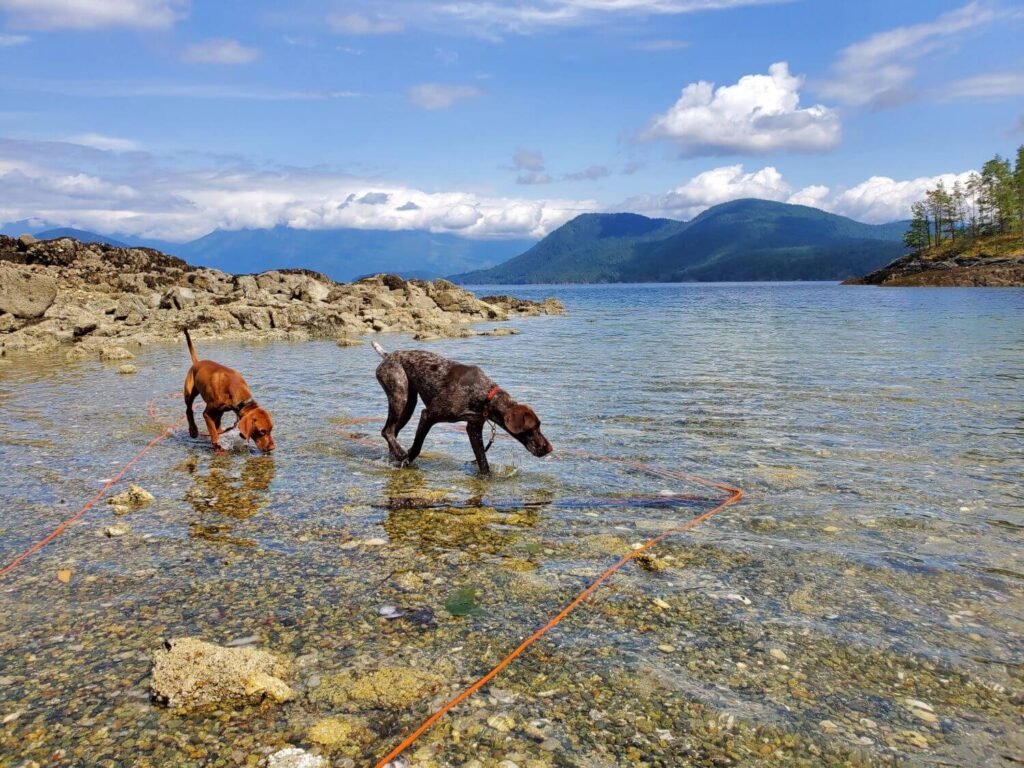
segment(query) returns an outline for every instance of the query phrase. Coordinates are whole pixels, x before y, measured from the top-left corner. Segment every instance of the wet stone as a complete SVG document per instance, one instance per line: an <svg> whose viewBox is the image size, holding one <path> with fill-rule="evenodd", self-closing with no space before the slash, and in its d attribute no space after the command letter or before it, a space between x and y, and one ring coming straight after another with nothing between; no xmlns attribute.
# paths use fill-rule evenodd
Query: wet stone
<svg viewBox="0 0 1024 768"><path fill-rule="evenodd" d="M445 679L441 675L410 667L384 667L371 671L351 671L323 677L321 683L313 693L315 699L335 707L361 708L366 707L385 709L403 709L428 699L440 689Z"/></svg>
<svg viewBox="0 0 1024 768"><path fill-rule="evenodd" d="M223 703L237 703L267 698L282 703L294 695L280 677L287 673L288 667L282 660L267 651L250 648L226 648L193 638L179 638L167 642L167 648L154 653L150 687L156 700L174 708L194 708Z"/></svg>

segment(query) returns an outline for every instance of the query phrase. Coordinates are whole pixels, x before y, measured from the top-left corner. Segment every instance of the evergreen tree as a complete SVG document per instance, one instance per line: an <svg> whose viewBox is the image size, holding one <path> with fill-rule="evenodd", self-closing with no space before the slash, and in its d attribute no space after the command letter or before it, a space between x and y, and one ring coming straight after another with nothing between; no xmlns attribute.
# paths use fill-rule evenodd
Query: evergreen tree
<svg viewBox="0 0 1024 768"><path fill-rule="evenodd" d="M979 214L978 203L981 187L981 178L979 174L975 172L971 172L966 183L965 188L967 199L967 213L968 233L970 237L977 237L979 233Z"/></svg>
<svg viewBox="0 0 1024 768"><path fill-rule="evenodd" d="M933 189L926 192L926 205L934 224L935 244L940 244L943 240L943 231L945 216L946 206L944 202L946 195L945 187L941 179L939 184Z"/></svg>
<svg viewBox="0 0 1024 768"><path fill-rule="evenodd" d="M1018 230L1024 240L1024 144L1017 148L1016 161L1012 181L1015 194L1015 200L1017 211Z"/></svg>
<svg viewBox="0 0 1024 768"><path fill-rule="evenodd" d="M1015 222L1013 179L1009 161L997 154L983 166L982 175L983 194L986 206L990 216L990 231L994 233L1003 233L1008 232Z"/></svg>
<svg viewBox="0 0 1024 768"><path fill-rule="evenodd" d="M950 229L951 237L955 240L957 233L963 234L964 224L966 209L966 194L958 178L954 183L952 191L948 199L949 211Z"/></svg>
<svg viewBox="0 0 1024 768"><path fill-rule="evenodd" d="M914 252L918 252L929 246L931 241L930 234L930 227L927 208L924 203L919 201L912 204L912 217L908 231L905 233L903 241L906 246Z"/></svg>

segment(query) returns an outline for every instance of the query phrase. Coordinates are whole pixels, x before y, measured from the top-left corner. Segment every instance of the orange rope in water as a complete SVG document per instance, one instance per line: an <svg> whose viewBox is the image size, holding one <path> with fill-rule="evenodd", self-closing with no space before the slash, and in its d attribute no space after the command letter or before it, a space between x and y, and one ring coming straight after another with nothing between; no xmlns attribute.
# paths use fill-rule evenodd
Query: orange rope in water
<svg viewBox="0 0 1024 768"><path fill-rule="evenodd" d="M636 461L601 456L570 448L570 452L585 458L611 463L621 463L661 477L697 483L730 494L727 498L715 507L684 523L669 529L645 542L607 568L557 614L523 641L487 673L435 711L415 730L376 764L376 768L382 768L404 752L449 711L470 697L498 675L533 644L561 622L614 574L639 554L672 536L689 530L742 499L744 493L738 488L658 468ZM131 467L157 444L173 434L173 430L184 421L184 416L173 423L162 422L156 414L155 399L146 404L150 417L164 427L164 431L150 441L139 451L74 515L62 523L49 535L33 544L0 570L0 576L7 574L33 553L37 552L58 536L94 506L127 472ZM344 437L362 444L376 446L377 444L362 436L339 428L338 432ZM346 423L366 422L373 419L350 419ZM177 396L174 392L166 397Z"/></svg>
<svg viewBox="0 0 1024 768"><path fill-rule="evenodd" d="M28 557L41 549L61 534L71 525L85 515L116 483L120 481L131 467L157 444L173 434L173 430L184 421L185 416L173 423L165 423L156 416L154 403L157 397L147 403L147 409L151 418L159 423L164 427L164 431L159 435L151 440L139 451L111 478L104 485L78 512L63 522L47 536L31 545L0 570L0 576L4 576L15 568ZM176 396L176 392L166 396L168 397Z"/></svg>
<svg viewBox="0 0 1024 768"><path fill-rule="evenodd" d="M729 494L727 498L713 508L648 540L610 566L580 592L555 616L525 639L488 672L448 701L422 722L420 726L376 763L375 768L382 768L403 753L448 712L485 686L539 639L560 623L602 585L627 563L638 555L670 537L684 532L709 519L727 507L740 501L743 497L743 490L724 484L706 480L702 478L655 467L638 461L597 455L578 449L568 449L567 452L592 460L626 465L660 477L694 483ZM338 432L347 438L361 444L375 447L379 444L355 433L338 428ZM360 418L345 420L345 424L364 423L375 419Z"/></svg>

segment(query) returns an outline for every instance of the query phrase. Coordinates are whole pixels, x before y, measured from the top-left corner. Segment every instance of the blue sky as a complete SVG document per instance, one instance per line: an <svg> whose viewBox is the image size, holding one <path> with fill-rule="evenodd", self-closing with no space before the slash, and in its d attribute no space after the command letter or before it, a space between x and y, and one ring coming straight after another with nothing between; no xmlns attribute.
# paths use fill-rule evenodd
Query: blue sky
<svg viewBox="0 0 1024 768"><path fill-rule="evenodd" d="M582 210L622 210L686 219L727 198L753 196L811 204L870 222L897 219L937 176L967 173L995 152L1010 153L1024 138L1024 8L1009 0L862 0L524 0L514 3L460 0L289 3L164 0L0 0L0 222L31 217L98 230L183 240L219 227L273 226L431 229L478 237L540 236Z"/></svg>

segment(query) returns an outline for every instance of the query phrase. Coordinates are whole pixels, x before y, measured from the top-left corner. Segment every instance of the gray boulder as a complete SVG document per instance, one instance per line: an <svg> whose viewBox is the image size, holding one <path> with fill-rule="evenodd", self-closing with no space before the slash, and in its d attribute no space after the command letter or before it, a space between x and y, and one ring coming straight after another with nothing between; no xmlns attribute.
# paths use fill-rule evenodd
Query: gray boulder
<svg viewBox="0 0 1024 768"><path fill-rule="evenodd" d="M0 313L6 312L23 319L31 319L41 317L54 302L57 294L57 283L54 278L10 265L0 263Z"/></svg>
<svg viewBox="0 0 1024 768"><path fill-rule="evenodd" d="M194 292L190 289L183 286L175 286L165 293L162 298L160 304L161 308L174 309L183 309L196 304L196 297Z"/></svg>
<svg viewBox="0 0 1024 768"><path fill-rule="evenodd" d="M327 300L331 293L330 287L321 282L310 277L303 277L293 289L292 297L305 302L319 303Z"/></svg>
<svg viewBox="0 0 1024 768"><path fill-rule="evenodd" d="M147 316L150 311L150 307L144 300L137 296L133 295L124 295L118 299L113 315L116 320L124 320L130 316L133 312L143 317Z"/></svg>

